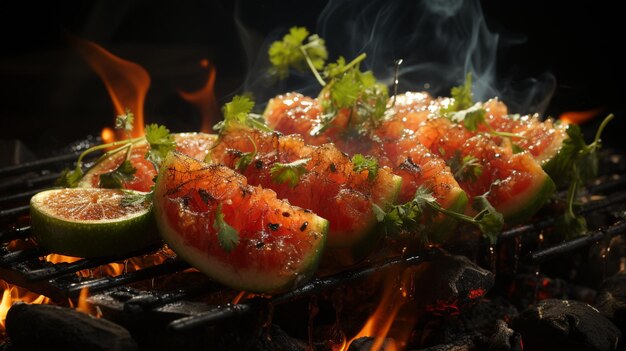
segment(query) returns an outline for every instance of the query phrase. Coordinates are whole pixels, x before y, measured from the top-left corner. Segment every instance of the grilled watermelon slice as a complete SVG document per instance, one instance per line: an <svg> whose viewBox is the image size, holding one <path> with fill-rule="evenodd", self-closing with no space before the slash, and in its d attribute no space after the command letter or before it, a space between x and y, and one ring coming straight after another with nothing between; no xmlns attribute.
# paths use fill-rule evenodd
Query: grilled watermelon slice
<svg viewBox="0 0 626 351"><path fill-rule="evenodd" d="M160 232L164 240L177 254L199 270L215 280L235 289L259 293L274 293L289 290L308 280L316 270L325 244L328 227L328 221L315 214L276 198L276 193L269 189L249 185L245 177L226 167L207 164L174 152L164 160L156 184L154 198L154 210Z"/></svg>

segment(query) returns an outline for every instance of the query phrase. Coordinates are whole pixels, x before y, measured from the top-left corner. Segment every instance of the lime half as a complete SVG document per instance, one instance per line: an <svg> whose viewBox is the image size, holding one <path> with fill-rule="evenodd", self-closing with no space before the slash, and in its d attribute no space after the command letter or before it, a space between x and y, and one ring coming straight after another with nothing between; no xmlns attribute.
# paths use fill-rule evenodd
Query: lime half
<svg viewBox="0 0 626 351"><path fill-rule="evenodd" d="M152 211L152 202L146 193L129 190L89 188L70 188L68 189L54 189L41 192L32 197L30 204L31 224L32 232L39 245L52 252L70 256L83 257L96 257L129 253L159 242L160 238L156 229Z"/></svg>

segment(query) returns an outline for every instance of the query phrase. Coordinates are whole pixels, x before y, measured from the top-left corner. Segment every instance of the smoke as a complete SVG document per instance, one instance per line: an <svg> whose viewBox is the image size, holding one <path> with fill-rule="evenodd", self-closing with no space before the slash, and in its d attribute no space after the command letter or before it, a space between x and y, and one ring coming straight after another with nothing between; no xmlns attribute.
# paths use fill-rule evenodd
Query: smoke
<svg viewBox="0 0 626 351"><path fill-rule="evenodd" d="M451 87L462 83L467 73L472 71L474 84L473 91L475 99L481 101L498 96L515 112L544 112L555 88L555 77L548 73L535 77L515 77L515 70L498 61L498 51L508 46L521 43L524 38L508 36L492 32L488 27L479 0L399 0L395 1L381 0L338 0L329 2L320 15L314 32L324 38L332 59L342 56L349 60L364 52L368 55L361 68L372 70L378 79L391 86L395 60L403 59L399 72L399 91L427 91L436 96L447 95ZM309 95L316 95L320 87L307 75L297 75L284 82L274 82L267 74L267 49L272 41L280 39L289 29L280 27L268 37L261 47L259 59L251 65L244 89L253 93L259 101L265 101L274 95L289 90L296 90ZM503 71L508 71L509 76L498 75Z"/></svg>

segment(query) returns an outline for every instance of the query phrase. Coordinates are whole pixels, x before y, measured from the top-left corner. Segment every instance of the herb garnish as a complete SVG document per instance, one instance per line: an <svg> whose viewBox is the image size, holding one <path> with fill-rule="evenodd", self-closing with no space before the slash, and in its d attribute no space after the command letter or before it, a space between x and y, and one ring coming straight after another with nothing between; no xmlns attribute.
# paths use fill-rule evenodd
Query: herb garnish
<svg viewBox="0 0 626 351"><path fill-rule="evenodd" d="M217 232L218 241L221 247L227 252L231 252L239 243L239 235L238 231L231 226L225 221L223 212L222 211L222 204L220 203L217 207L215 214L215 218L214 222L213 227Z"/></svg>
<svg viewBox="0 0 626 351"><path fill-rule="evenodd" d="M235 165L235 169L242 173L247 169L256 156L258 152L256 144L252 138L248 135L247 136L254 148L254 151L250 152L244 152L240 154L239 158L236 162Z"/></svg>
<svg viewBox="0 0 626 351"><path fill-rule="evenodd" d="M564 214L557 219L557 228L569 239L585 234L587 229L585 218L575 213L574 206L579 188L597 175L598 163L597 151L601 148L601 135L608 124L615 116L611 114L604 119L596 132L593 142L587 145L584 140L582 133L577 125L573 124L568 125L566 131L568 137L564 140L560 150L555 159L549 165L552 174L560 174L564 176L560 179L556 180L560 184L568 184L567 208Z"/></svg>
<svg viewBox="0 0 626 351"><path fill-rule="evenodd" d="M462 182L470 181L475 182L482 174L482 166L479 162L478 159L470 155L462 156L460 150L455 150L453 157L447 160L446 161L452 172L455 178Z"/></svg>
<svg viewBox="0 0 626 351"><path fill-rule="evenodd" d="M490 204L486 197L487 194L475 197L473 201L472 206L477 213L474 217L472 217L443 208L436 200L430 191L422 187L420 187L411 201L401 205L393 205L389 211L385 212L380 207L376 206L374 208L378 221L384 223L388 233L398 233L401 229L414 228L419 225L418 220L423 214L426 207L438 212L442 213L451 218L477 226L486 238L493 244L497 241L497 236L501 231L504 224L503 216Z"/></svg>
<svg viewBox="0 0 626 351"><path fill-rule="evenodd" d="M356 154L352 157L351 161L353 165L353 170L358 173L366 170L368 173L368 179L371 183L374 181L378 173L379 165L377 159L371 156L364 156L361 154Z"/></svg>
<svg viewBox="0 0 626 351"><path fill-rule="evenodd" d="M366 54L361 54L349 63L341 56L336 62L325 64L328 56L323 39L316 35L309 36L307 44L303 43L308 34L307 30L301 27L293 27L288 34L284 36L282 41L275 42L271 45L268 53L272 67L271 72L282 78L287 77L289 67L301 70L307 65L317 80L323 88L320 93L319 98L323 111L319 124L311 131L311 135L318 135L329 128L341 109L349 109L349 125L345 135L349 135L353 132L360 134L369 133L368 125L375 126L382 120L389 100L387 87L377 81L371 71L361 72L360 63L366 58Z"/></svg>
<svg viewBox="0 0 626 351"><path fill-rule="evenodd" d="M257 129L263 131L272 131L272 129L265 124L262 116L251 112L255 104L249 97L245 96L235 95L232 100L223 106L222 111L224 116L223 120L214 125L213 129L221 134L233 126L244 126Z"/></svg>
<svg viewBox="0 0 626 351"><path fill-rule="evenodd" d="M293 188L299 183L300 177L308 172L305 166L311 158L304 158L288 163L280 163L278 162L273 165L270 170L270 173L272 181L279 184L286 183L292 188Z"/></svg>
<svg viewBox="0 0 626 351"><path fill-rule="evenodd" d="M470 131L474 132L478 131L480 125L484 125L488 133L495 136L510 138L526 138L518 134L494 130L486 119L486 111L480 103L473 104L473 95L471 90L472 86L472 75L470 71L466 77L465 82L461 85L451 89L452 102L447 107L440 109L441 115L457 123L463 123L464 127Z"/></svg>
<svg viewBox="0 0 626 351"><path fill-rule="evenodd" d="M56 185L66 187L77 187L84 174L82 167L82 161L87 155L100 150L110 149L95 162L97 164L120 152L125 152L125 157L115 170L99 175L100 181L99 186L106 188L123 188L123 184L133 179L136 170L130 161L131 154L133 146L142 141L146 141L150 144L150 149L146 155L146 158L151 161L157 170L161 162L168 152L175 148L174 140L167 128L154 124L146 126L145 137L130 138L130 133L133 129L134 117L133 113L127 108L125 113L116 117L115 125L116 129L124 131L127 135L128 139L97 145L86 150L80 154L76 162L76 167L72 170L68 169L64 170L56 181Z"/></svg>
<svg viewBox="0 0 626 351"><path fill-rule="evenodd" d="M170 151L174 150L176 145L173 137L170 133L169 129L164 126L155 124L146 125L145 132L145 137L150 146L150 147L145 156L146 159L153 163L157 171L159 166Z"/></svg>

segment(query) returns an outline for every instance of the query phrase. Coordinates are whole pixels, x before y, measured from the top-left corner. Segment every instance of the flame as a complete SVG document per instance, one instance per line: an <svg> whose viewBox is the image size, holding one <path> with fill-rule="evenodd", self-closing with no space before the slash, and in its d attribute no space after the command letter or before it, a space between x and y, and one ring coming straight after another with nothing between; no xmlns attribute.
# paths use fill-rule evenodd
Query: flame
<svg viewBox="0 0 626 351"><path fill-rule="evenodd" d="M115 131L113 129L106 127L102 130L101 134L101 138L104 144L109 143L116 141Z"/></svg>
<svg viewBox="0 0 626 351"><path fill-rule="evenodd" d="M214 92L214 88L216 75L216 71L214 66L210 64L208 60L204 59L200 63L201 66L210 70L206 84L199 90L192 92L179 91L180 96L186 101L196 106L202 117L201 131L208 134L211 130L211 126L221 117Z"/></svg>
<svg viewBox="0 0 626 351"><path fill-rule="evenodd" d="M563 113L559 116L560 120L566 123L581 124L587 121L600 114L604 109L604 108L599 107L594 109L583 111L571 111Z"/></svg>
<svg viewBox="0 0 626 351"><path fill-rule="evenodd" d="M393 341L386 339L400 310L410 299L410 292L408 288L412 280L412 274L410 270L405 270L401 274L400 285L396 280L398 275L392 274L387 275L387 280L384 285L385 287L380 301L375 311L368 319L361 330L350 340L334 347L332 351L344 351L348 350L350 345L353 341L363 337L375 337L370 350L396 351L402 348L409 336L409 332L399 332L403 335L394 335ZM409 331L412 327L407 325L403 330Z"/></svg>
<svg viewBox="0 0 626 351"><path fill-rule="evenodd" d="M117 115L125 114L127 107L135 115L134 128L131 134L134 138L144 135L144 118L143 114L145 98L150 84L150 77L145 69L136 63L128 61L114 55L95 43L85 40L73 37L72 42L76 47L90 66L100 77L103 81L112 100ZM118 135L119 138L124 138L124 135Z"/></svg>
<svg viewBox="0 0 626 351"><path fill-rule="evenodd" d="M3 290L2 300L0 302L0 334L4 334L5 328L6 316L8 311L15 302L21 301L33 304L48 304L52 303L51 299L42 295L31 292L25 289L8 283L0 279L0 286Z"/></svg>

